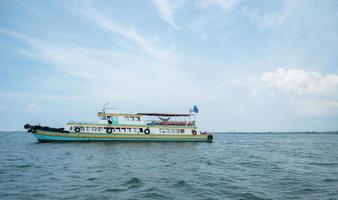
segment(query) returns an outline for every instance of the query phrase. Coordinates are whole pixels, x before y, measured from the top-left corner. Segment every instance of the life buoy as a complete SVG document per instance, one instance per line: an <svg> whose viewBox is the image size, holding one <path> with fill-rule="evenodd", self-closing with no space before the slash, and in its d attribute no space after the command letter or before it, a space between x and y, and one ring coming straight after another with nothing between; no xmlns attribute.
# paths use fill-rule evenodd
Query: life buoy
<svg viewBox="0 0 338 200"><path fill-rule="evenodd" d="M208 137L207 137L209 142L211 142L213 140L213 136L212 135L208 135Z"/></svg>
<svg viewBox="0 0 338 200"><path fill-rule="evenodd" d="M197 134L197 131L196 130L192 130L192 134L195 135Z"/></svg>
<svg viewBox="0 0 338 200"><path fill-rule="evenodd" d="M107 128L106 131L106 133L110 133L108 134L112 133L112 128Z"/></svg>
<svg viewBox="0 0 338 200"><path fill-rule="evenodd" d="M144 130L145 135L146 134L149 134L150 133L150 129L148 128Z"/></svg>
<svg viewBox="0 0 338 200"><path fill-rule="evenodd" d="M80 132L80 128L79 127L75 127L77 128L74 128L75 133L76 132Z"/></svg>

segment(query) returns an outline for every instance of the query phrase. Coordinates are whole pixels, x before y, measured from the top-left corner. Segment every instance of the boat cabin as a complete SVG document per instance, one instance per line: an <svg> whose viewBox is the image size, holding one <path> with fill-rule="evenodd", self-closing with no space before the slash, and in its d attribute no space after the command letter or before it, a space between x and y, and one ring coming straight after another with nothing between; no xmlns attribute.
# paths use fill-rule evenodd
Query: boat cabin
<svg viewBox="0 0 338 200"><path fill-rule="evenodd" d="M108 113L100 112L97 114L99 118L99 124L118 125L132 125L155 126L195 126L195 121L190 114L180 114L158 113L146 113L128 114L124 114Z"/></svg>
<svg viewBox="0 0 338 200"><path fill-rule="evenodd" d="M145 125L143 117L137 114L125 114L107 113L100 112L96 115L98 115L100 124L117 125Z"/></svg>
<svg viewBox="0 0 338 200"><path fill-rule="evenodd" d="M195 116L191 114L180 114L158 113L146 113L128 114L116 113L98 112L97 115L99 119L97 122L83 122L71 121L67 123L65 130L73 132L96 132L101 133L105 132L110 133L125 133L168 134L189 134L193 133L196 134L197 128L195 125Z"/></svg>

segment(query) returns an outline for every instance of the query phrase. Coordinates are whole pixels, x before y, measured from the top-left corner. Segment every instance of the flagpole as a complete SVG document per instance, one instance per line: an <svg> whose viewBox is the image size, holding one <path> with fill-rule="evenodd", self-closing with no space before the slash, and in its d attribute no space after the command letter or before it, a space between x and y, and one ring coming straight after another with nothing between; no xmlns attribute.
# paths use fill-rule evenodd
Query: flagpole
<svg viewBox="0 0 338 200"><path fill-rule="evenodd" d="M195 127L197 123L196 121L196 117L197 113L195 113Z"/></svg>

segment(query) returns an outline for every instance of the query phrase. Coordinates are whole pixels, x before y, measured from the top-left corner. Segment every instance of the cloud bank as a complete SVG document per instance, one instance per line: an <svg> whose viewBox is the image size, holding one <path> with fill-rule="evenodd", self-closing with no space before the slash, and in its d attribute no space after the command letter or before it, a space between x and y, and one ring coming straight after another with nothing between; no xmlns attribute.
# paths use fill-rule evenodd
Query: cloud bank
<svg viewBox="0 0 338 200"><path fill-rule="evenodd" d="M306 94L310 95L329 96L338 97L338 76L335 74L323 74L316 72L309 72L299 69L286 69L280 68L273 72L267 72L263 73L262 77L262 81L270 87L282 90L287 92L291 92L299 95Z"/></svg>

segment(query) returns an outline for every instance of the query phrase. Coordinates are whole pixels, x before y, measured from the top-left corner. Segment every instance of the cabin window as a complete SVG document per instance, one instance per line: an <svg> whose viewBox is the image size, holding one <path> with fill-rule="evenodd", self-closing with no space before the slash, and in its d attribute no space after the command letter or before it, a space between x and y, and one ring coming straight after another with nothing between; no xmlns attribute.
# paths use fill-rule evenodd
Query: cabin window
<svg viewBox="0 0 338 200"><path fill-rule="evenodd" d="M130 120L133 121L134 121L134 117L130 117Z"/></svg>
<svg viewBox="0 0 338 200"><path fill-rule="evenodd" d="M164 133L164 130L161 128L159 129L160 133Z"/></svg>
<svg viewBox="0 0 338 200"><path fill-rule="evenodd" d="M180 129L180 133L184 133L186 131L184 129Z"/></svg>
<svg viewBox="0 0 338 200"><path fill-rule="evenodd" d="M135 121L140 121L140 117L135 117Z"/></svg>
<svg viewBox="0 0 338 200"><path fill-rule="evenodd" d="M90 129L90 127L85 127L86 131L89 131Z"/></svg>
<svg viewBox="0 0 338 200"><path fill-rule="evenodd" d="M69 130L73 130L73 128L74 127L70 126Z"/></svg>
<svg viewBox="0 0 338 200"><path fill-rule="evenodd" d="M131 128L126 129L129 131L127 132L131 132Z"/></svg>
<svg viewBox="0 0 338 200"><path fill-rule="evenodd" d="M139 132L143 133L143 128L139 128Z"/></svg>
<svg viewBox="0 0 338 200"><path fill-rule="evenodd" d="M126 132L126 128L122 128L122 132Z"/></svg>
<svg viewBox="0 0 338 200"><path fill-rule="evenodd" d="M98 131L101 132L102 128L100 127L98 127Z"/></svg>
<svg viewBox="0 0 338 200"><path fill-rule="evenodd" d="M80 131L84 131L84 127L80 127Z"/></svg>
<svg viewBox="0 0 338 200"><path fill-rule="evenodd" d="M106 120L106 116L102 116L101 119L102 120Z"/></svg>
<svg viewBox="0 0 338 200"><path fill-rule="evenodd" d="M97 131L97 127L92 127L92 131Z"/></svg>
<svg viewBox="0 0 338 200"><path fill-rule="evenodd" d="M120 132L120 128L116 128L116 132Z"/></svg>

